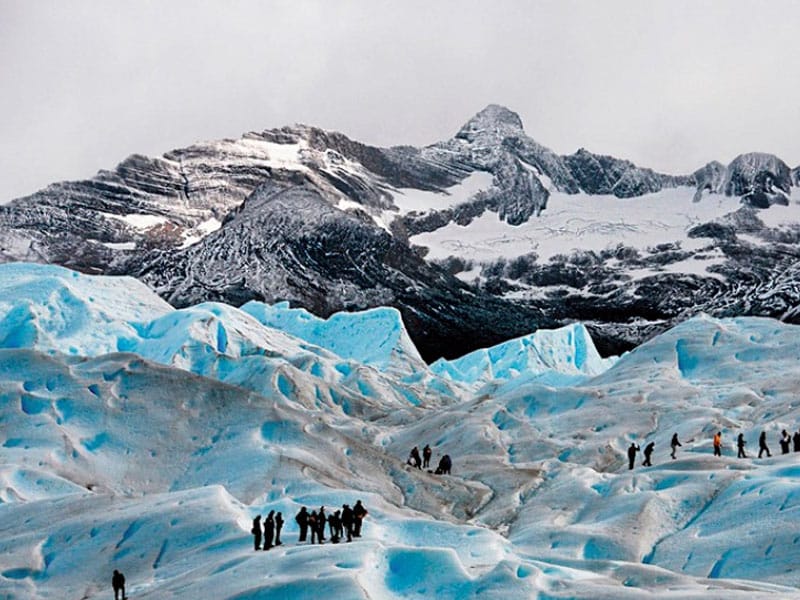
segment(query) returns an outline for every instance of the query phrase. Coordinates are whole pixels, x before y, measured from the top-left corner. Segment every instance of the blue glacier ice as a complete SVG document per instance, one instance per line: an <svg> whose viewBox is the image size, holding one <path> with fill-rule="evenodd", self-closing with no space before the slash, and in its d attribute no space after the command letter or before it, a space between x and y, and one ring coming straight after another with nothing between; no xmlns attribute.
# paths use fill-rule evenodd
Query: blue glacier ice
<svg viewBox="0 0 800 600"><path fill-rule="evenodd" d="M799 429L800 327L762 318L692 318L617 359L601 359L582 325L540 332L427 369L410 346L397 312L383 309L321 319L288 307L250 303L245 310L211 302L175 311L134 279L85 276L55 267L0 264L0 598L108 598L110 572L118 567L127 575L129 596L143 599L212 597L227 600L268 597L417 598L756 598L800 596L795 556L800 542L800 453L777 454L780 431ZM362 538L350 544L298 544L293 516L300 506L335 508L360 497L370 510ZM252 517L271 510L284 512L283 546L255 554L249 533ZM405 464L411 446L432 447L434 465L445 452L453 458L453 474L441 477ZM630 443L655 442L654 466L628 470L624 451ZM774 457L753 458L759 432L766 432ZM734 439L743 433L749 457L737 460ZM723 457L712 456L711 436L723 433ZM684 444L673 461L667 447L674 432Z"/></svg>
<svg viewBox="0 0 800 600"><path fill-rule="evenodd" d="M425 364L407 333L398 309L385 307L352 313L339 312L326 319L322 319L301 308L292 309L286 301L271 306L254 300L242 306L241 310L255 318L264 325L283 331L317 346L327 349L343 358L350 359L384 370L392 370L400 376L425 369Z"/></svg>
<svg viewBox="0 0 800 600"><path fill-rule="evenodd" d="M604 372L614 364L615 358L602 358L597 351L589 333L582 324L577 323L553 330L539 330L531 334L502 343L490 348L477 350L455 360L440 359L431 365L431 370L445 378L474 386L489 383L521 378L557 386L574 385L587 378Z"/></svg>

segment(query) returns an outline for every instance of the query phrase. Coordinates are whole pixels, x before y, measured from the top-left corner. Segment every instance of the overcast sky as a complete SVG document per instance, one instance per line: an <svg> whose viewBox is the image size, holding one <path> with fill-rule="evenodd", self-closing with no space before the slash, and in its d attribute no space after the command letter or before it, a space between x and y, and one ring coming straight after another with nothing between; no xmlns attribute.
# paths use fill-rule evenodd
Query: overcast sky
<svg viewBox="0 0 800 600"><path fill-rule="evenodd" d="M152 155L198 141L301 122L341 131L357 140L377 145L426 144L452 136L465 121L488 103L504 104L521 115L529 136L560 153L571 153L580 147L625 158L667 172L686 173L713 159L727 162L739 153L758 150L776 153L793 166L800 164L800 1L717 1L452 1L242 1L0 0L0 201L30 193L56 180L86 178L136 152Z"/></svg>

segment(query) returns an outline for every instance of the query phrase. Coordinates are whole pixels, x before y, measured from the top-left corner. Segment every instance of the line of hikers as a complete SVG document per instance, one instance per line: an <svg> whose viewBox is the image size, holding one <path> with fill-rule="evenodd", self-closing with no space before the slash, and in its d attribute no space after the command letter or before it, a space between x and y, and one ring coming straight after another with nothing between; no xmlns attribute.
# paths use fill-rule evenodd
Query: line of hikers
<svg viewBox="0 0 800 600"><path fill-rule="evenodd" d="M337 510L327 517L322 505L317 512L313 510L309 513L304 505L296 515L295 520L299 527L299 535L298 542L306 542L310 530L312 544L317 543L322 544L325 540L325 525L329 526L331 543L339 543L347 535L347 542L351 542L353 537L361 537L362 522L368 513L360 500L351 508L348 504L344 504L341 510ZM257 515L253 520L251 531L254 537L254 550L268 550L275 546L282 545L280 535L284 522L280 511L274 517L274 511L270 511L263 521L263 548L262 544L262 528L261 515Z"/></svg>
<svg viewBox="0 0 800 600"><path fill-rule="evenodd" d="M410 452L407 464L420 469L430 469L430 460L432 456L432 451L427 443L423 449L421 458L418 447L414 446ZM452 462L450 456L445 453L440 460L434 474L451 474Z"/></svg>
<svg viewBox="0 0 800 600"><path fill-rule="evenodd" d="M784 429L781 433L779 443L783 454L789 454L791 446L795 452L800 452L800 429L791 435ZM627 451L629 463L629 470L634 469L636 454L641 450L638 445L632 442ZM713 437L713 456L722 456L722 433L718 431ZM762 431L759 437L759 450L758 459L765 453L771 458L771 454L766 441L766 432ZM643 451L644 459L642 466L652 466L651 459L655 444L652 440L645 447ZM744 433L739 433L737 437L738 458L747 458L744 448L747 443L744 439ZM672 459L676 459L676 449L682 446L678 438L678 434L674 433L670 442Z"/></svg>

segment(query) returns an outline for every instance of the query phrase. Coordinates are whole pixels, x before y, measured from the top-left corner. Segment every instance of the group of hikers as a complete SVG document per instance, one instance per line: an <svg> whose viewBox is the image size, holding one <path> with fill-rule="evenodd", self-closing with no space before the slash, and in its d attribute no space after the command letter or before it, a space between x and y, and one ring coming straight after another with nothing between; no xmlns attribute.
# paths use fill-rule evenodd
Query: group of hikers
<svg viewBox="0 0 800 600"><path fill-rule="evenodd" d="M426 444L423 449L421 457L418 447L414 446L410 452L407 464L420 469L426 469L430 471L430 460L432 456L432 449ZM446 454L441 457L434 474L451 474L452 462L450 456Z"/></svg>
<svg viewBox="0 0 800 600"><path fill-rule="evenodd" d="M310 514L304 505L295 517L299 530L298 542L305 542L310 531L310 543L323 544L326 538L325 533L326 523L329 529L331 543L338 543L343 540L346 534L347 542L351 542L354 537L361 537L362 521L369 514L359 499L352 508L347 504L343 504L342 510L337 510L326 516L325 507L321 506L318 511L312 510ZM274 511L270 511L263 521L263 533L262 528L261 514L254 518L251 532L254 537L254 550L268 550L275 546L281 545L280 534L284 522L280 511L274 516Z"/></svg>
<svg viewBox="0 0 800 600"><path fill-rule="evenodd" d="M784 429L781 433L779 443L783 454L789 454L792 447L795 452L800 452L800 429L791 435ZM762 458L765 452L767 457L771 457L771 453L767 445L766 432L762 431L759 437L759 449L758 458ZM630 470L634 469L636 455L641 448L633 441L627 451ZM645 447L643 451L644 458L642 466L652 466L651 457L656 443L651 441ZM722 456L722 433L718 431L713 437L713 456ZM745 451L746 442L743 433L739 433L737 437L738 458L747 458ZM675 460L677 448L682 446L678 438L678 434L674 433L670 442L671 450L671 458Z"/></svg>

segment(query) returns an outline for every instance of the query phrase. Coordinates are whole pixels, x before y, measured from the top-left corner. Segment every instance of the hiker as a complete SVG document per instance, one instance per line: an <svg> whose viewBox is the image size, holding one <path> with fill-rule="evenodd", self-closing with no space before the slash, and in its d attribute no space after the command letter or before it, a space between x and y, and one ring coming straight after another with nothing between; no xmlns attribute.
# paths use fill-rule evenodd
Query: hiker
<svg viewBox="0 0 800 600"><path fill-rule="evenodd" d="M344 529L347 533L347 541L350 542L352 541L353 528L354 518L352 509L350 508L348 504L343 504L343 507L341 515L341 524Z"/></svg>
<svg viewBox="0 0 800 600"><path fill-rule="evenodd" d="M417 446L414 446L411 451L407 463L410 465L420 469L422 468L422 461L420 457L419 451Z"/></svg>
<svg viewBox="0 0 800 600"><path fill-rule="evenodd" d="M651 456L653 452L654 448L654 442L649 442L646 446L643 452L644 456L643 466L652 466L651 460Z"/></svg>
<svg viewBox="0 0 800 600"><path fill-rule="evenodd" d="M308 516L307 509L304 505L298 513L295 518L295 520L300 528L300 532L298 542L305 542L307 537L308 525Z"/></svg>
<svg viewBox="0 0 800 600"><path fill-rule="evenodd" d="M423 449L423 468L427 470L430 466L430 460L432 456L432 450L427 443Z"/></svg>
<svg viewBox="0 0 800 600"><path fill-rule="evenodd" d="M794 433L793 438L794 452L800 452L800 429Z"/></svg>
<svg viewBox="0 0 800 600"><path fill-rule="evenodd" d="M671 458L676 460L676 451L677 447L681 447L683 445L679 441L677 432L673 434L670 445L671 445Z"/></svg>
<svg viewBox="0 0 800 600"><path fill-rule="evenodd" d="M627 451L629 462L629 470L633 470L635 461L636 453L640 450L639 446L632 442Z"/></svg>
<svg viewBox="0 0 800 600"><path fill-rule="evenodd" d="M124 600L126 599L125 590L125 578L122 573L115 569L112 576L112 585L114 592L115 596L115 600ZM121 592L121 599L120 598L119 593Z"/></svg>
<svg viewBox="0 0 800 600"><path fill-rule="evenodd" d="M782 454L789 454L791 442L791 438L785 428L782 432L782 436L779 442L781 448Z"/></svg>
<svg viewBox="0 0 800 600"><path fill-rule="evenodd" d="M281 531L284 523L284 520L281 512L278 512L275 518L275 540L274 545L277 546L282 545L280 538Z"/></svg>
<svg viewBox="0 0 800 600"><path fill-rule="evenodd" d="M327 523L327 516L325 512L325 507L321 506L318 512L316 517L317 537L317 542L321 544L325 542L325 530Z"/></svg>
<svg viewBox="0 0 800 600"><path fill-rule="evenodd" d="M353 508L354 526L353 537L361 537L361 531L363 519L367 516L368 513L364 506L362 505L361 500L358 500Z"/></svg>
<svg viewBox="0 0 800 600"><path fill-rule="evenodd" d="M770 451L766 443L766 432L762 431L759 438L759 451L758 458L762 457L763 452L766 452L768 457L772 457Z"/></svg>
<svg viewBox="0 0 800 600"><path fill-rule="evenodd" d="M721 432L718 431L713 438L713 450L714 456L722 456L721 451L721 443L722 445L721 436Z"/></svg>
<svg viewBox="0 0 800 600"><path fill-rule="evenodd" d="M746 444L743 433L739 432L737 439L737 443L738 451L737 458L747 458L744 448Z"/></svg>
<svg viewBox="0 0 800 600"><path fill-rule="evenodd" d="M264 541L263 550L269 550L273 545L273 541L275 526L274 515L274 511L270 511L268 515L264 521Z"/></svg>
<svg viewBox="0 0 800 600"><path fill-rule="evenodd" d="M341 511L337 510L328 517L328 522L330 531L331 541L333 543L339 543L341 537L340 533L341 527L340 512Z"/></svg>
<svg viewBox="0 0 800 600"><path fill-rule="evenodd" d="M260 550L262 538L261 517L259 514L253 520L251 531L254 536L254 548L256 551Z"/></svg>
<svg viewBox="0 0 800 600"><path fill-rule="evenodd" d="M437 474L450 474L452 463L449 455L445 454L440 460L437 468L435 472Z"/></svg>
<svg viewBox="0 0 800 600"><path fill-rule="evenodd" d="M317 517L316 511L312 511L308 517L308 526L311 532L311 536L310 543L312 544L316 543L317 536L318 532Z"/></svg>

